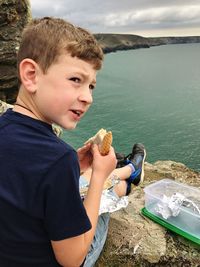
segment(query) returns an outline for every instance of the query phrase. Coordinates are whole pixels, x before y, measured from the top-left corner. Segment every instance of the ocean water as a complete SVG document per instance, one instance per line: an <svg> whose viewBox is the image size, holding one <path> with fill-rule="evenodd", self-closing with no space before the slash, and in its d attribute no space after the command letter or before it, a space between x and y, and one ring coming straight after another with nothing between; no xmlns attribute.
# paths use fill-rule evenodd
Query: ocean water
<svg viewBox="0 0 200 267"><path fill-rule="evenodd" d="M200 44L179 44L154 47L147 49L142 49L123 51L107 54L105 58L104 66L97 76L97 87L94 92L94 103L86 115L75 130L69 131L64 131L63 139L76 148L82 146L83 142L101 128L112 130L114 139L113 144L116 151L120 152L129 153L134 143L141 142L146 146L147 152L147 161L152 163L158 160L172 160L186 164L190 168L200 171Z"/></svg>

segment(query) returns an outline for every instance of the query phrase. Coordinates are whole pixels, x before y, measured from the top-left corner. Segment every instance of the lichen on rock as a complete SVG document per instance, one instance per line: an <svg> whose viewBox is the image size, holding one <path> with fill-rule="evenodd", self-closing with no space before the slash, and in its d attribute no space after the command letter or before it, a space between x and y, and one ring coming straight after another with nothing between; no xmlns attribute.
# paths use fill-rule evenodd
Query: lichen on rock
<svg viewBox="0 0 200 267"><path fill-rule="evenodd" d="M23 29L31 18L30 3L28 0L0 0L0 40L1 44L0 49L0 99L9 103L14 103L18 89L17 71L16 62L16 58L17 52L21 38L21 34Z"/></svg>

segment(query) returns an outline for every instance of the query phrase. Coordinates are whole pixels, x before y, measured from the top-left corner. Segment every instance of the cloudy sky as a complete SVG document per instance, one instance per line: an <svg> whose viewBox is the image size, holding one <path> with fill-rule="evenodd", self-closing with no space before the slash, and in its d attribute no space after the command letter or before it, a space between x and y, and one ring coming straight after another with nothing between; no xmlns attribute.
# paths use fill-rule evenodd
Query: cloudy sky
<svg viewBox="0 0 200 267"><path fill-rule="evenodd" d="M88 29L94 33L127 33L136 34L148 37L149 36L200 36L200 0L30 0L33 17L54 16L63 18L75 24Z"/></svg>

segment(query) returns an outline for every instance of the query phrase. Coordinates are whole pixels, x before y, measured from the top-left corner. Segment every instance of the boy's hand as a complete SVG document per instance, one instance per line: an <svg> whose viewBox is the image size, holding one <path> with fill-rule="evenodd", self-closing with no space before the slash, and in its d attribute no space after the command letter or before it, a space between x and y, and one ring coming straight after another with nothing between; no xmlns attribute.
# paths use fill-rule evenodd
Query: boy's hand
<svg viewBox="0 0 200 267"><path fill-rule="evenodd" d="M91 151L91 143L89 143L85 145L77 150L77 154L78 156L79 162L81 173L85 171L90 167L91 167L92 161L93 161L93 157Z"/></svg>
<svg viewBox="0 0 200 267"><path fill-rule="evenodd" d="M93 172L94 172L101 175L102 176L106 179L110 174L116 167L117 161L113 147L111 147L109 153L106 155L102 156L99 151L98 147L95 143L92 147L93 160L92 165Z"/></svg>

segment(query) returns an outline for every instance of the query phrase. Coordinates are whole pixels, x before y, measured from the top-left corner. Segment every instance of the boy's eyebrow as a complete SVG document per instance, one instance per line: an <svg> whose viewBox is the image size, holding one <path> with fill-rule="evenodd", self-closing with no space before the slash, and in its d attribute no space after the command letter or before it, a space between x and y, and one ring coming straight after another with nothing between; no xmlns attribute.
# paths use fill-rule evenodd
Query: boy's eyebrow
<svg viewBox="0 0 200 267"><path fill-rule="evenodd" d="M81 72L77 72L77 74L78 74L84 78L84 79L88 79L89 75L85 73ZM96 84L96 79L93 79L91 83L94 84Z"/></svg>

